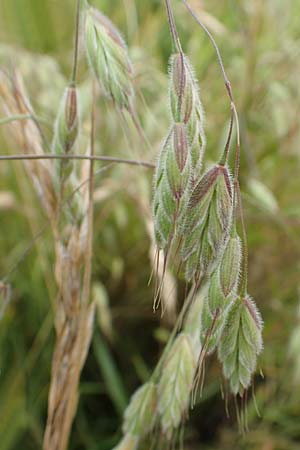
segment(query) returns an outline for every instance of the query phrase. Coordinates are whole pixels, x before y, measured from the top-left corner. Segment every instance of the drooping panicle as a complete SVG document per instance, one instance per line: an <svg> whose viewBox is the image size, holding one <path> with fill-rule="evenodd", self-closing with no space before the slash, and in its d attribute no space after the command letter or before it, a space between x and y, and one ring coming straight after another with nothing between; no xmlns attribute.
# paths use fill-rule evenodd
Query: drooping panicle
<svg viewBox="0 0 300 450"><path fill-rule="evenodd" d="M90 65L100 85L103 92L107 97L112 99L120 108L125 108L131 110L133 94L132 80L133 70L126 45L119 31L106 16L96 9L92 7L87 7L85 11L85 41L87 54Z"/></svg>

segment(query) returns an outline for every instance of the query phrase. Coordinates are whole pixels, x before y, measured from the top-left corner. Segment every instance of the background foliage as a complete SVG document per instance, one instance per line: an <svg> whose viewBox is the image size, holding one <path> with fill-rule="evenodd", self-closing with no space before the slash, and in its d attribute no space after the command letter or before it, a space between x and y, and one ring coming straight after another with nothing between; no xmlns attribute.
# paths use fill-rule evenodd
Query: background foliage
<svg viewBox="0 0 300 450"><path fill-rule="evenodd" d="M250 251L250 272L249 289L263 313L265 349L259 363L264 376L257 376L255 382L256 398L261 414L258 418L251 397L249 401L249 432L244 436L238 436L234 410L227 419L220 393L220 370L214 358L209 361L204 392L186 427L186 449L234 449L291 450L300 448L300 343L299 276L300 248L299 154L300 65L299 1L193 0L193 4L217 40L232 84L241 121L242 153L241 178ZM71 439L70 449L108 450L118 441L122 413L129 397L136 387L148 378L172 325L171 312L162 319L152 313L153 288L146 286L150 273L149 202L151 195L151 174L146 169L114 166L96 176L93 278L99 313L92 347L82 376L80 404ZM0 324L0 450L40 449L45 419L50 368L54 338L51 302L55 295L51 234L45 224L45 218L21 163L1 162L0 167L0 275L12 284L12 297ZM104 11L124 31L135 66L138 112L150 146L147 150L141 143L132 126L122 119L104 99L99 100L97 118L97 152L154 161L168 124L167 97L167 64L171 46L164 7L160 0L93 0L93 4ZM75 5L73 0L1 0L0 29L0 64L17 65L22 72L38 114L47 120L46 129L49 135L64 85L71 69ZM214 161L222 147L228 125L229 107L216 57L211 44L180 3L174 1L175 13L184 48L196 68L207 118L208 158ZM86 65L82 53L80 72L83 120L88 120L89 90ZM19 152L12 145L2 127L1 154ZM177 304L177 310L182 302L183 287L179 286ZM42 228L44 232L35 243L31 241Z"/></svg>

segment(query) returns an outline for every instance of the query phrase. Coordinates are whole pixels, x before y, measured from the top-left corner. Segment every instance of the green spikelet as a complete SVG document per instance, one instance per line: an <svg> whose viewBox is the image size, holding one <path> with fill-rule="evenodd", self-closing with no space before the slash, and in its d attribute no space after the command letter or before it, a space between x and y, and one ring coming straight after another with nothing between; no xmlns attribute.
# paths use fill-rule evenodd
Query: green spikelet
<svg viewBox="0 0 300 450"><path fill-rule="evenodd" d="M212 262L216 261L226 242L231 224L233 207L232 184L228 168L221 165L216 165L206 173L194 187L188 201L185 211L185 218L181 227L183 239L181 254L183 261L186 262L186 278L188 281L193 278L205 275Z"/></svg>
<svg viewBox="0 0 300 450"><path fill-rule="evenodd" d="M220 286L225 297L232 293L236 288L238 284L239 275L242 256L241 245L241 241L239 237L235 231L232 237L230 237L226 245L220 264L219 272L220 276Z"/></svg>
<svg viewBox="0 0 300 450"><path fill-rule="evenodd" d="M78 135L79 126L78 97L78 93L76 87L72 86L66 87L66 89L60 105L55 125L55 137L53 146L53 150L58 154L67 154L73 147Z"/></svg>
<svg viewBox="0 0 300 450"><path fill-rule="evenodd" d="M130 110L133 95L132 80L132 66L128 55L127 48L120 33L107 17L104 16L101 12L94 8L88 7L85 12L85 41L88 59L91 67L97 78L105 95L110 98L121 108L125 108Z"/></svg>
<svg viewBox="0 0 300 450"><path fill-rule="evenodd" d="M173 432L180 424L183 416L187 409L188 409L196 363L192 341L189 335L185 333L180 333L177 337L172 346L164 364L158 388L158 409L160 416L162 429L168 438L171 438Z"/></svg>
<svg viewBox="0 0 300 450"><path fill-rule="evenodd" d="M218 352L219 358L222 363L224 376L228 379L231 391L235 395L243 393L251 384L251 378L256 369L257 355L262 351L262 322L261 317L252 299L248 295L244 298L238 297L237 296L229 312L223 334L218 346Z"/></svg>
<svg viewBox="0 0 300 450"><path fill-rule="evenodd" d="M207 300L208 287L207 282L197 293L193 302L188 311L187 316L184 323L183 331L191 337L196 354L199 354L200 350L200 329L203 311L205 301Z"/></svg>
<svg viewBox="0 0 300 450"><path fill-rule="evenodd" d="M157 401L157 389L154 383L148 382L142 386L134 393L124 414L123 432L132 436L143 437L153 428L155 419L155 412Z"/></svg>
<svg viewBox="0 0 300 450"><path fill-rule="evenodd" d="M208 302L210 313L213 315L216 311L220 311L224 308L225 298L225 297L221 289L219 281L219 273L218 268L212 275L210 279L210 283L208 295Z"/></svg>
<svg viewBox="0 0 300 450"><path fill-rule="evenodd" d="M184 124L176 123L172 128L170 133L161 151L155 174L153 208L155 234L158 247L166 250L173 236L176 232L176 222L181 215L189 191L190 161L186 136L186 129Z"/></svg>
<svg viewBox="0 0 300 450"><path fill-rule="evenodd" d="M221 290L219 282L219 273L217 269L212 275L208 284L207 293L203 303L203 308L201 317L200 334L201 342L202 346L205 346L205 352L210 355L216 348L222 335L223 330L226 323L228 313L233 300L231 296L225 298Z"/></svg>
<svg viewBox="0 0 300 450"><path fill-rule="evenodd" d="M79 103L79 97L77 88L71 84L66 89L62 98L55 123L54 130L54 136L52 144L52 153L58 155L67 155L73 151L79 135L80 124ZM61 226L67 223L76 223L80 225L85 213L82 200L82 193L79 191L74 192L78 186L79 182L76 172L76 164L73 160L68 159L64 160L56 160L54 164L54 186L62 202L69 197L71 199L66 206L61 212L62 217L61 222Z"/></svg>
<svg viewBox="0 0 300 450"><path fill-rule="evenodd" d="M172 119L175 122L180 122L185 124L187 129L187 136L189 144L191 157L191 161L193 172L193 178L198 179L206 144L206 140L204 130L204 113L199 94L198 84L194 74L194 72L188 59L183 53L178 53L170 57L170 106Z"/></svg>

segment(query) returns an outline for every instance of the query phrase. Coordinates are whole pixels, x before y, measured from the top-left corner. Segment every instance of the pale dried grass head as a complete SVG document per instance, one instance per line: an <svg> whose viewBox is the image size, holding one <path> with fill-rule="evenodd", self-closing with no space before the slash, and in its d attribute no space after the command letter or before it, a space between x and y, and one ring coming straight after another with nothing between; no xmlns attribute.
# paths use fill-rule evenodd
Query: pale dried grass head
<svg viewBox="0 0 300 450"><path fill-rule="evenodd" d="M8 126L12 139L23 154L35 154L39 155L44 153L44 144L40 129L34 117L34 113L27 94L22 77L16 70L9 76L4 70L0 70L0 105L3 111L6 116L23 115L31 115L32 118L12 122ZM36 190L40 198L42 205L45 209L50 219L54 220L57 204L57 199L53 183L53 166L51 161L41 161L29 160L25 162L27 171L34 184Z"/></svg>

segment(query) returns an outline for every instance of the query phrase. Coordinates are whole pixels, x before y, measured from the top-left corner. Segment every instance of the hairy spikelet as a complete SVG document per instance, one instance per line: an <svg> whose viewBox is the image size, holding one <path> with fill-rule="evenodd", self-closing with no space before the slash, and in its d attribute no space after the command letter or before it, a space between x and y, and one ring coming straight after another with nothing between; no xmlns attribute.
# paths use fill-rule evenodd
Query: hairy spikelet
<svg viewBox="0 0 300 450"><path fill-rule="evenodd" d="M52 144L52 153L59 155L66 155L72 152L79 134L80 115L79 114L79 97L77 88L72 85L67 87L62 98L55 123L54 130L54 136ZM62 225L71 221L80 224L84 214L82 199L82 193L75 190L79 183L76 171L76 165L74 161L70 160L57 160L54 164L54 180L55 186L61 201L71 196L73 200L68 202L68 206L62 209Z"/></svg>
<svg viewBox="0 0 300 450"><path fill-rule="evenodd" d="M225 244L228 236L232 218L233 204L232 191L233 191L231 179L229 171L226 166L216 165L203 175L203 176L193 189L188 201L182 226L183 244L182 242L181 255L183 260L186 264L186 278L188 281L195 277L204 276L211 264L216 261Z"/></svg>
<svg viewBox="0 0 300 450"><path fill-rule="evenodd" d="M107 17L95 8L88 7L85 12L85 40L88 59L91 67L99 83L104 94L111 99L121 108L130 109L133 95L132 80L133 69L128 54L127 48L120 33Z"/></svg>
<svg viewBox="0 0 300 450"><path fill-rule="evenodd" d="M125 435L127 434L133 436L142 437L152 430L155 422L155 413L157 402L157 388L155 384L150 381L142 386L134 393L126 410L124 416L123 431Z"/></svg>
<svg viewBox="0 0 300 450"><path fill-rule="evenodd" d="M54 147L53 149L56 153L65 154L69 153L74 145L78 135L79 123L79 107L78 92L76 86L68 86L66 89L60 105L55 125L55 134Z"/></svg>
<svg viewBox="0 0 300 450"><path fill-rule="evenodd" d="M233 299L232 296L224 297L219 284L219 274L217 269L211 276L207 289L207 294L204 299L200 325L200 338L201 344L205 349L205 354L211 354L216 348L220 340L226 321L229 309Z"/></svg>
<svg viewBox="0 0 300 450"><path fill-rule="evenodd" d="M236 232L229 239L226 245L220 264L219 271L219 275L220 285L223 295L226 297L232 293L236 288L238 284L242 254L241 245L241 241L239 237Z"/></svg>
<svg viewBox="0 0 300 450"><path fill-rule="evenodd" d="M186 132L186 126L181 123L176 123L172 128L170 133L161 151L156 170L154 188L153 215L154 213L154 228L158 246L167 251L173 233L176 233L176 223L182 213L183 205L186 200L189 190L190 169L191 169Z"/></svg>
<svg viewBox="0 0 300 450"><path fill-rule="evenodd" d="M205 284L199 291L195 296L194 300L188 311L187 316L184 323L183 331L191 337L195 351L198 353L200 352L200 329L201 321L203 313L204 304L207 298L208 290L208 284Z"/></svg>
<svg viewBox="0 0 300 450"><path fill-rule="evenodd" d="M154 196L153 201L154 231L158 248L168 252L171 240L178 237L178 223L182 222L191 187L199 177L203 155L206 143L204 131L204 115L196 81L190 64L184 53L178 53L170 57L170 73L169 96L171 116L171 130L160 153L154 179Z"/></svg>
<svg viewBox="0 0 300 450"><path fill-rule="evenodd" d="M180 333L175 340L166 359L162 372L158 388L158 409L160 416L162 430L168 438L171 438L173 432L180 424L182 419L188 408L196 364L192 341L189 335L185 333Z"/></svg>
<svg viewBox="0 0 300 450"><path fill-rule="evenodd" d="M223 371L225 378L229 380L230 389L233 394L238 394L243 395L243 392L250 386L252 376L256 369L257 357L262 349L262 320L253 300L247 295L245 298L237 297L231 306L218 348L218 354L223 366Z"/></svg>
<svg viewBox="0 0 300 450"><path fill-rule="evenodd" d="M194 74L194 72L188 59L183 53L178 53L170 57L170 107L172 120L186 124L189 147L193 172L193 180L198 179L206 144L206 139L204 131L204 113L199 94L198 84Z"/></svg>

